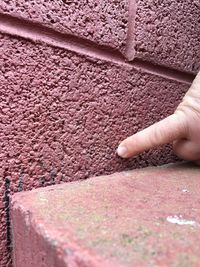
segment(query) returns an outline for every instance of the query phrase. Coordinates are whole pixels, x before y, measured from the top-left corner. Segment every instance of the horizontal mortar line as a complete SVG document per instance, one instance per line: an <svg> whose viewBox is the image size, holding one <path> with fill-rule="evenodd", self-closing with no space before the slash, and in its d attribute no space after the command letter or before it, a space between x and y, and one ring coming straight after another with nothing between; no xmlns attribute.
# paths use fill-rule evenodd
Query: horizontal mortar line
<svg viewBox="0 0 200 267"><path fill-rule="evenodd" d="M94 57L98 59L106 59L115 63L122 63L123 57L119 52L112 49L112 53L110 47L99 46L92 42L85 39L81 38L68 34L61 33L55 30L34 22L30 22L30 21L4 14L2 15L0 12L0 31L7 34L21 37L32 40L36 42L43 42L52 45L56 47L62 48L80 53L86 55Z"/></svg>
<svg viewBox="0 0 200 267"><path fill-rule="evenodd" d="M135 59L133 62L133 63L136 68L143 69L146 71L155 75L159 75L166 78L171 78L171 79L179 81L184 82L190 85L194 79L195 77L195 75L193 74L177 70L163 66L159 65L156 65L146 61L144 61L140 59Z"/></svg>
<svg viewBox="0 0 200 267"><path fill-rule="evenodd" d="M20 37L36 42L41 42L57 47L76 52L83 55L95 58L95 59L108 61L112 63L143 70L154 75L161 76L166 78L183 82L190 84L194 78L193 74L188 73L167 68L159 65L155 65L138 59L136 59L131 62L127 62L121 53L109 47L101 46L89 41L67 34L61 33L42 25L22 19L18 18L8 15L4 14L0 14L0 31L9 35Z"/></svg>

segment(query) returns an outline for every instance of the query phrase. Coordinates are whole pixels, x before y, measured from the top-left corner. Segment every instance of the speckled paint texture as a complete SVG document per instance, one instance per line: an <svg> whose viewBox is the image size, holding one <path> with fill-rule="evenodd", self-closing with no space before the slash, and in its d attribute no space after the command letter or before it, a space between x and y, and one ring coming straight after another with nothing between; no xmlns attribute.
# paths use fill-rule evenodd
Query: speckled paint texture
<svg viewBox="0 0 200 267"><path fill-rule="evenodd" d="M146 14L143 10L149 9L133 1L55 1L10 1L2 0L0 6L0 147L0 266L5 267L10 266L11 238L9 211L10 194L16 192L54 184L87 178L96 175L108 174L127 169L171 162L177 160L169 146L145 153L131 160L122 160L117 157L115 151L119 142L127 136L172 113L189 87L194 75L190 72L196 72L200 61L192 68L193 62L198 59L200 48L194 57L193 51L197 46L196 34L195 36L188 27L187 35L194 42L185 44L184 48L190 44L188 51L192 56L181 57L187 52L179 52L179 37L173 49L177 49L177 65L172 64L174 56L172 52L168 51L167 56L160 51L154 52L149 57L145 51L144 58L140 48L141 32L145 34ZM190 3L187 12L193 13L194 27L199 26L195 10ZM165 9L165 5L161 5L156 11L162 13ZM176 30L181 37L182 29L177 27ZM162 48L168 47L168 43L162 42ZM162 27L162 23L157 23L157 28ZM182 15L186 7L182 4ZM145 16L139 16L141 11ZM161 56L158 61L157 53ZM138 22L142 17L144 21ZM168 61L164 60L163 54ZM168 41L171 37L167 35ZM155 9L155 5L150 8Z"/></svg>
<svg viewBox="0 0 200 267"><path fill-rule="evenodd" d="M195 73L199 70L200 66L200 4L200 0L185 0L181 1L163 0L138 0L137 9L136 25L135 48L137 52L136 57L146 61L150 61L156 64L163 64L166 66Z"/></svg>
<svg viewBox="0 0 200 267"><path fill-rule="evenodd" d="M198 267L200 259L200 241L199 234L200 224L199 205L200 199L199 168L185 165L165 166L159 168L149 168L90 179L80 182L75 182L17 194L12 198L11 207L14 241L14 258L16 267L48 267L74 266L79 267L130 267L147 267L151 266L166 267ZM175 218L174 222L168 218ZM181 220L184 224L178 224ZM190 225L191 220L194 224Z"/></svg>
<svg viewBox="0 0 200 267"><path fill-rule="evenodd" d="M114 0L106 0L101 1L95 0L75 0L71 1L65 0L42 0L38 1L32 0L27 1L23 0L18 0L10 1L2 0L0 7L0 11L5 14L9 14L13 16L22 18L33 22L38 23L57 30L63 33L77 36L77 37L92 41L97 44L120 50L124 50L124 46L126 45L126 40L128 24L128 14L129 8L128 1Z"/></svg>
<svg viewBox="0 0 200 267"><path fill-rule="evenodd" d="M200 9L200 4L198 0L173 1L171 0L114 0L105 0L101 1L87 0L81 0L70 1L66 0L40 1L33 0L29 1L23 0L16 0L12 1L2 0L0 7L0 12L41 24L67 34L73 35L93 42L99 45L112 48L121 52L129 60L133 60L135 57L146 61L176 69L196 73L200 66L200 23L199 19Z"/></svg>

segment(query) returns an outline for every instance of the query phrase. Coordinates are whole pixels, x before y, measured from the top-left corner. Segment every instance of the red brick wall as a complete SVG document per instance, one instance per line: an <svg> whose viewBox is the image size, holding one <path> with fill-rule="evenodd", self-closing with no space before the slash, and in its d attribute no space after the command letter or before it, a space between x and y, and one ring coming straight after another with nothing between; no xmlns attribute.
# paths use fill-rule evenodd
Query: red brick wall
<svg viewBox="0 0 200 267"><path fill-rule="evenodd" d="M10 266L10 243L11 233L9 229L9 193L57 183L86 178L94 175L105 174L126 169L173 162L175 158L169 146L145 153L131 160L123 160L118 158L115 153L116 146L123 138L147 126L172 112L186 91L200 65L200 37L199 6L197 2L190 0L179 3L170 0L160 1L123 1L119 0L99 1L73 1L63 0L57 1L31 0L12 1L2 0L0 6L0 114L0 266Z"/></svg>

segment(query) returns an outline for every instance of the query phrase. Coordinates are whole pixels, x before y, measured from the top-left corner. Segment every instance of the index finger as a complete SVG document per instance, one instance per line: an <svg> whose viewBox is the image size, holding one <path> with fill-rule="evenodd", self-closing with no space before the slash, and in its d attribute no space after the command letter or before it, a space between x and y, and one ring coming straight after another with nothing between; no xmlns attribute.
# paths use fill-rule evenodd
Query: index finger
<svg viewBox="0 0 200 267"><path fill-rule="evenodd" d="M170 143L175 140L183 138L186 136L186 126L182 117L178 112L172 115L135 134L122 141L117 150L118 155L124 158L128 158L136 155L152 148L154 148L164 144Z"/></svg>

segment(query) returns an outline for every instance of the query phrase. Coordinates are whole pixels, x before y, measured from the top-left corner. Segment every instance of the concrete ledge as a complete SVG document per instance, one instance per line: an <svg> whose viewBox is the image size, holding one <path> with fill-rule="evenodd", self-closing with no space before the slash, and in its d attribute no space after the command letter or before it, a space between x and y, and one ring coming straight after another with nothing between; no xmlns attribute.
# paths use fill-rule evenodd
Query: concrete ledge
<svg viewBox="0 0 200 267"><path fill-rule="evenodd" d="M199 205L200 201L200 168L187 165L169 165L163 167L142 169L89 179L85 181L68 183L16 194L12 197L11 210L14 252L14 263L16 267L40 267L83 266L87 267L98 266L145 266L187 266L194 267L199 266L200 258L200 241L199 237L200 223Z"/></svg>

